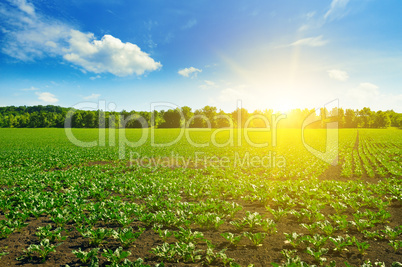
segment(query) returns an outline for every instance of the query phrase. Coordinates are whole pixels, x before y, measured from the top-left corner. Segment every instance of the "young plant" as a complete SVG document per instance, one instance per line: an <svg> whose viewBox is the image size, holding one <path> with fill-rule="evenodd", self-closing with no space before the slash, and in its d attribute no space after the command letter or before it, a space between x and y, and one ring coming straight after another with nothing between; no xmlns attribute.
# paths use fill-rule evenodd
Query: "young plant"
<svg viewBox="0 0 402 267"><path fill-rule="evenodd" d="M28 254L37 253L42 260L42 262L45 262L49 253L51 252L55 252L57 246L50 244L50 243L49 239L43 239L40 243L39 245L33 244L30 245L27 250Z"/></svg>
<svg viewBox="0 0 402 267"><path fill-rule="evenodd" d="M351 221L351 224L355 226L358 231L361 232L366 229L374 226L372 222L368 220L362 219L356 219L356 217L354 221Z"/></svg>
<svg viewBox="0 0 402 267"><path fill-rule="evenodd" d="M14 228L10 228L9 226L5 225L0 225L0 239L7 238L8 238L8 236L14 232Z"/></svg>
<svg viewBox="0 0 402 267"><path fill-rule="evenodd" d="M125 213L121 212L120 212L116 219L116 220L121 226L126 227L132 223L135 219L133 218L128 217Z"/></svg>
<svg viewBox="0 0 402 267"><path fill-rule="evenodd" d="M167 238L168 238L173 235L173 232L172 232L168 230L167 229L163 230L160 228L158 228L157 231L159 235L164 242L166 242Z"/></svg>
<svg viewBox="0 0 402 267"><path fill-rule="evenodd" d="M90 239L90 245L98 246L99 245L104 242L104 241L110 234L112 232L104 228L99 228L97 229L89 229L85 232L81 232L82 236Z"/></svg>
<svg viewBox="0 0 402 267"><path fill-rule="evenodd" d="M385 237L378 232L380 231L373 231L363 230L362 233L363 234L365 238L372 239L376 241L378 239L382 239Z"/></svg>
<svg viewBox="0 0 402 267"><path fill-rule="evenodd" d="M165 242L161 245L151 249L151 252L155 254L158 257L163 260L165 260L169 262L173 262L176 261L176 257L177 251L174 245L171 245Z"/></svg>
<svg viewBox="0 0 402 267"><path fill-rule="evenodd" d="M187 243L181 242L180 243L176 243L176 246L175 246L177 253L185 262L189 262L189 261L193 262L197 261L201 259L201 255L199 255L201 251L202 250L196 250L195 248L195 244L190 242L191 243Z"/></svg>
<svg viewBox="0 0 402 267"><path fill-rule="evenodd" d="M339 215L345 211L347 209L347 205L341 202L333 202L335 203L331 203L330 206L335 209L336 213Z"/></svg>
<svg viewBox="0 0 402 267"><path fill-rule="evenodd" d="M321 265L327 260L325 257L322 256L325 255L328 251L328 249L326 248L319 248L315 250L315 249L308 247L307 248L307 253L314 257L315 261L319 262L320 266Z"/></svg>
<svg viewBox="0 0 402 267"><path fill-rule="evenodd" d="M237 246L239 242L240 242L243 236L244 235L240 235L236 236L235 234L228 232L230 233L221 233L221 236L231 243L232 245Z"/></svg>
<svg viewBox="0 0 402 267"><path fill-rule="evenodd" d="M5 251L8 247L7 246L5 247L0 249L0 261L2 257L9 254L9 252Z"/></svg>
<svg viewBox="0 0 402 267"><path fill-rule="evenodd" d="M337 229L343 231L341 230L346 230L349 226L350 223L349 223L347 215L340 215L334 214L336 215L329 215L329 216L336 225L336 227Z"/></svg>
<svg viewBox="0 0 402 267"><path fill-rule="evenodd" d="M244 227L244 223L242 221L238 220L233 220L235 221L230 221L229 223L234 226L237 230L241 231Z"/></svg>
<svg viewBox="0 0 402 267"><path fill-rule="evenodd" d="M266 219L261 221L261 225L264 231L265 231L269 234L273 234L277 232L277 225L273 220L269 219Z"/></svg>
<svg viewBox="0 0 402 267"><path fill-rule="evenodd" d="M249 228L252 229L256 226L257 226L261 225L262 217L258 212L256 212L252 213L248 211L247 210L246 215L243 219L243 223L244 225L248 225Z"/></svg>
<svg viewBox="0 0 402 267"><path fill-rule="evenodd" d="M303 241L302 236L303 238L303 234L299 234L295 232L291 233L284 233L285 236L290 245L294 246L293 247L293 248L297 248Z"/></svg>
<svg viewBox="0 0 402 267"><path fill-rule="evenodd" d="M91 266L95 266L99 261L98 257L97 257L99 250L99 248L95 248L91 250L86 252L81 250L81 248L80 247L78 251L74 250L71 252L84 264L88 264Z"/></svg>
<svg viewBox="0 0 402 267"><path fill-rule="evenodd" d="M194 242L198 239L202 239L204 236L202 232L195 231L193 232L189 229L180 228L180 231L174 233L175 238L180 241L185 243Z"/></svg>
<svg viewBox="0 0 402 267"><path fill-rule="evenodd" d="M317 222L318 227L328 236L332 236L332 235L335 230L335 229L331 224L330 222L326 220L327 221L321 222Z"/></svg>
<svg viewBox="0 0 402 267"><path fill-rule="evenodd" d="M37 228L37 232L35 233L38 237L40 241L44 239L49 239L51 243L52 242L66 240L67 237L66 236L62 236L61 233L63 230L63 229L59 227L52 231L52 227L49 223L49 225L43 227L39 227Z"/></svg>
<svg viewBox="0 0 402 267"><path fill-rule="evenodd" d="M400 240L390 240L390 242L388 244L394 249L394 253L395 252L402 247L402 241Z"/></svg>
<svg viewBox="0 0 402 267"><path fill-rule="evenodd" d="M234 262L234 259L233 258L229 258L226 254L226 252L225 254L226 249L225 249L221 250L221 251L217 253L217 258L219 258L222 262L224 265L225 266L229 265Z"/></svg>
<svg viewBox="0 0 402 267"><path fill-rule="evenodd" d="M141 231L137 232L133 232L133 230L131 226L130 228L126 228L120 229L117 231L113 230L112 233L113 238L117 239L122 243L123 247L124 248L125 248L129 247L132 243L136 241L141 234L145 231L145 228L140 228L139 230Z"/></svg>
<svg viewBox="0 0 402 267"><path fill-rule="evenodd" d="M308 230L311 235L312 235L316 233L316 229L318 228L318 224L316 223L311 223L307 224L303 223L301 224L299 224L303 227Z"/></svg>
<svg viewBox="0 0 402 267"><path fill-rule="evenodd" d="M329 237L329 239L335 246L335 251L340 252L344 250L347 250L346 247L349 246L353 245L353 242L351 238L347 235L345 237L339 236L335 238L331 237Z"/></svg>
<svg viewBox="0 0 402 267"><path fill-rule="evenodd" d="M323 247L328 239L328 237L319 235L320 234L315 234L314 236L310 236L310 235L303 236L303 242L308 243L313 245L316 250L317 248L317 250Z"/></svg>
<svg viewBox="0 0 402 267"><path fill-rule="evenodd" d="M279 222L288 212L288 210L287 209L283 209L280 207L276 210L271 208L270 206L266 206L266 209L274 216L274 220L277 222Z"/></svg>
<svg viewBox="0 0 402 267"><path fill-rule="evenodd" d="M366 254L366 250L371 246L366 242L359 242L356 237L353 236L352 239L354 243L359 251L361 255L365 255Z"/></svg>
<svg viewBox="0 0 402 267"><path fill-rule="evenodd" d="M214 252L214 250L216 246L212 244L209 240L206 240L207 248L205 258L205 262L207 265L211 265L217 258L217 253Z"/></svg>
<svg viewBox="0 0 402 267"><path fill-rule="evenodd" d="M250 239L254 245L255 246L262 246L262 243L265 238L267 234L265 233L255 233L245 232L244 235Z"/></svg>
<svg viewBox="0 0 402 267"><path fill-rule="evenodd" d="M393 230L391 227L387 226L385 226L385 230L381 230L387 237L387 238L391 240L395 240L398 236L402 234L402 225L401 225L397 227L396 226Z"/></svg>
<svg viewBox="0 0 402 267"><path fill-rule="evenodd" d="M123 249L121 246L114 251L110 249L105 250L104 248L102 255L103 256L108 260L108 261L112 263L112 264L108 266L114 267L118 267L120 263L121 263L132 253L129 251L123 251Z"/></svg>

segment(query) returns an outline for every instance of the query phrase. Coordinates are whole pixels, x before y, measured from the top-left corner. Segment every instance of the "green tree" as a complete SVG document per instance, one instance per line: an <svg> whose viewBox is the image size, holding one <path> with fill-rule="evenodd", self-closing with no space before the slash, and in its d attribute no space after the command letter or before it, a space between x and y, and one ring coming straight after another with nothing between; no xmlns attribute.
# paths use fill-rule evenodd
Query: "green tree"
<svg viewBox="0 0 402 267"><path fill-rule="evenodd" d="M194 115L194 114L191 109L191 108L187 106L183 106L181 109L181 111L185 121L183 122L186 127L188 122Z"/></svg>
<svg viewBox="0 0 402 267"><path fill-rule="evenodd" d="M164 121L160 126L160 128L180 128L181 124L181 113L179 109L169 109L168 111L164 112L163 117Z"/></svg>
<svg viewBox="0 0 402 267"><path fill-rule="evenodd" d="M345 122L344 127L347 128L355 128L357 127L356 114L354 110L350 109L346 109L345 114Z"/></svg>
<svg viewBox="0 0 402 267"><path fill-rule="evenodd" d="M210 123L211 128L216 128L216 122L217 108L212 106L205 106L202 110L202 112L208 120Z"/></svg>
<svg viewBox="0 0 402 267"><path fill-rule="evenodd" d="M373 126L377 128L385 128L391 126L391 121L389 117L388 113L381 111L377 111L377 113L375 113L375 117Z"/></svg>

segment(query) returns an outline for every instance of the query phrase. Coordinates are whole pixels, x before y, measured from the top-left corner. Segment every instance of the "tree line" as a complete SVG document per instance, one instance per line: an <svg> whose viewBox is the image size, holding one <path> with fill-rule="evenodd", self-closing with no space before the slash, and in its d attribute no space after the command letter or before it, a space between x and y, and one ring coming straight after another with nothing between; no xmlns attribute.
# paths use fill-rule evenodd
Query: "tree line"
<svg viewBox="0 0 402 267"><path fill-rule="evenodd" d="M315 122L308 127L315 128L325 127L325 123L337 121L339 128L376 128L397 127L402 128L402 113L397 113L392 110L376 112L367 107L359 110L336 108L329 110L323 109L319 110L309 109L294 109L287 113L285 117L271 109L257 110L250 112L243 108L239 108L232 112L227 113L212 106L207 106L193 111L190 107L184 106L180 108L150 112L144 111L137 111L105 112L101 110L78 110L50 105L45 106L40 105L36 106L14 106L0 107L0 127L5 128L60 128L65 127L65 122L67 118L71 123L70 127L77 128L88 128L109 127L118 128L122 127L131 128L153 127L158 128L177 128L181 127L202 128L240 127L261 128L265 127L281 116L278 126L285 128L300 128L305 118L312 114Z"/></svg>

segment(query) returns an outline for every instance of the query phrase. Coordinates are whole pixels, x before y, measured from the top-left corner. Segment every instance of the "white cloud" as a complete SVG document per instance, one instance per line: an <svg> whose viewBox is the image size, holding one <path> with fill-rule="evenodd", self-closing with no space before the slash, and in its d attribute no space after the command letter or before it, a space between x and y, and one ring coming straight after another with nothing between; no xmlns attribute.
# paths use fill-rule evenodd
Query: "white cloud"
<svg viewBox="0 0 402 267"><path fill-rule="evenodd" d="M339 18L344 16L345 15L344 11L349 1L350 0L332 0L330 8L326 13L324 16L324 19L333 18Z"/></svg>
<svg viewBox="0 0 402 267"><path fill-rule="evenodd" d="M92 93L91 95L84 97L83 98L87 100L94 99L98 99L101 95L100 94L96 94Z"/></svg>
<svg viewBox="0 0 402 267"><path fill-rule="evenodd" d="M35 15L35 10L34 6L30 3L27 3L26 0L16 0L12 1L9 1L16 6L21 10L30 15L33 16Z"/></svg>
<svg viewBox="0 0 402 267"><path fill-rule="evenodd" d="M39 100L41 100L46 103L55 103L59 101L55 96L55 95L48 92L36 92L35 94L37 95Z"/></svg>
<svg viewBox="0 0 402 267"><path fill-rule="evenodd" d="M323 46L329 42L327 40L323 40L323 36L321 35L319 36L300 39L290 44L289 46L305 46L316 47Z"/></svg>
<svg viewBox="0 0 402 267"><path fill-rule="evenodd" d="M197 72L203 72L201 71L203 70L199 69L193 67L189 67L191 68L185 68L178 71L178 75L179 74L185 77L195 77L197 76Z"/></svg>
<svg viewBox="0 0 402 267"><path fill-rule="evenodd" d="M110 35L104 35L101 40L95 40L93 34L89 33L85 34L79 31L73 30L71 32L71 37L69 40L70 47L64 56L64 59L82 67L86 70L96 73L103 73L108 72L118 76L125 76L134 74L141 75L148 71L158 70L161 66L160 62L155 62L148 54L142 51L137 45L130 43L123 43L121 40Z"/></svg>
<svg viewBox="0 0 402 267"><path fill-rule="evenodd" d="M341 81L346 81L349 77L347 72L345 71L334 69L327 71L330 78L333 79Z"/></svg>
<svg viewBox="0 0 402 267"><path fill-rule="evenodd" d="M217 88L218 86L215 82L207 80L204 80L204 84L203 84L198 87L202 89Z"/></svg>
<svg viewBox="0 0 402 267"><path fill-rule="evenodd" d="M33 86L32 86L29 88L20 89L23 91L35 91L39 90L39 89Z"/></svg>
<svg viewBox="0 0 402 267"><path fill-rule="evenodd" d="M367 92L369 92L373 94L378 94L378 88L380 88L376 85L368 82L363 82L365 83L360 83L358 88L361 90L363 90Z"/></svg>
<svg viewBox="0 0 402 267"><path fill-rule="evenodd" d="M136 45L128 42L124 43L121 40L110 35L105 35L97 41L93 33L83 33L66 24L55 19L51 19L43 17L35 13L34 6L24 0L15 0L11 2L18 8L0 8L0 13L5 19L3 43L2 52L23 61L33 61L38 58L42 58L48 56L62 56L65 60L83 68L84 70L96 73L103 73L108 72L118 76L125 76L134 74L141 75L148 71L153 71L158 69L162 66L160 62L155 62L148 54L144 52Z"/></svg>
<svg viewBox="0 0 402 267"><path fill-rule="evenodd" d="M347 91L344 98L339 98L344 104L344 106L355 109L360 109L364 107L369 107L373 110L386 110L393 109L397 112L402 112L399 108L402 101L402 94L385 93L380 90L379 86L368 82L363 82L365 83L360 83L357 87Z"/></svg>
<svg viewBox="0 0 402 267"><path fill-rule="evenodd" d="M182 27L183 30L192 28L193 27L197 24L197 20L196 19L192 19L190 20L184 25Z"/></svg>
<svg viewBox="0 0 402 267"><path fill-rule="evenodd" d="M99 75L97 75L89 78L92 80L93 80L101 78L101 76Z"/></svg>

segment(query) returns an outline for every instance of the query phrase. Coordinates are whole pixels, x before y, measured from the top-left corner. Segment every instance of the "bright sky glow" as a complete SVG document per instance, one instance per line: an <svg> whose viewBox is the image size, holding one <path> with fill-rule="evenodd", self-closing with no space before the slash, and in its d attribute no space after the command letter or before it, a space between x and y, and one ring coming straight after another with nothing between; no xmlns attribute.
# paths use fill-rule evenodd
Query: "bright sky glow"
<svg viewBox="0 0 402 267"><path fill-rule="evenodd" d="M179 106L187 105L196 109L210 104L226 111L233 111L239 99L247 110L266 109L285 111L291 108L316 108L338 98L340 107L358 109L366 106L376 110L394 110L402 113L402 21L400 17L401 1L363 0L359 1L345 0L268 1L264 0L230 1L174 1L74 0L70 1L52 0L41 1L7 0L0 3L0 106L52 104L68 107L83 101L103 101L116 103L117 110L150 110L150 103L166 101Z"/></svg>

